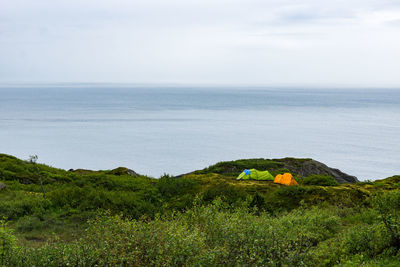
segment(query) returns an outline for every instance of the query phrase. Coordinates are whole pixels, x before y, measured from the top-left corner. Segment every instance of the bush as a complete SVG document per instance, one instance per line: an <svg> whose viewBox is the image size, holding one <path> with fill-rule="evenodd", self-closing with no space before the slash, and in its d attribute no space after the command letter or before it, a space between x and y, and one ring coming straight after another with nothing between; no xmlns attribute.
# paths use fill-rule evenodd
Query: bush
<svg viewBox="0 0 400 267"><path fill-rule="evenodd" d="M328 186L335 186L340 184L331 176L323 175L311 175L301 180L301 184L305 185L309 185Z"/></svg>
<svg viewBox="0 0 400 267"><path fill-rule="evenodd" d="M16 249L16 239L13 235L11 230L9 230L6 226L6 222L4 219L0 219L0 266L7 266L7 263L12 255L14 250Z"/></svg>
<svg viewBox="0 0 400 267"><path fill-rule="evenodd" d="M379 223L369 225L357 225L352 228L345 234L343 244L343 248L346 254L349 255L361 254L366 256L371 257L378 255L386 248L390 247L390 237L385 230L383 225Z"/></svg>
<svg viewBox="0 0 400 267"><path fill-rule="evenodd" d="M282 186L274 192L272 196L269 197L267 204L267 208L270 212L275 213L284 210L291 210L295 208L299 207L300 203L305 197L308 193L309 189L305 187L301 186Z"/></svg>
<svg viewBox="0 0 400 267"><path fill-rule="evenodd" d="M338 218L327 210L314 209L308 210L301 209L278 217L272 217L264 213L257 215L251 213L245 208L228 209L225 203L217 199L212 205L204 206L195 205L191 210L162 217L157 217L153 220L127 220L119 216L112 216L108 213L100 216L95 220L90 221L86 234L78 241L64 244L57 239L40 248L33 248L22 250L16 250L8 264L12 266L30 265L63 266L71 265L78 266L113 266L117 265L128 266L244 266L296 266L303 265L311 248L333 236L337 232Z"/></svg>
<svg viewBox="0 0 400 267"><path fill-rule="evenodd" d="M223 183L215 185L209 188L202 194L202 198L204 202L209 203L218 198L219 198L226 202L230 204L234 204L240 201L242 201L246 199L248 195L246 192L234 186L227 184Z"/></svg>
<svg viewBox="0 0 400 267"><path fill-rule="evenodd" d="M375 196L372 201L373 203L373 207L377 210L384 225L387 231L391 238L392 244L395 248L400 248L400 191L393 191L391 192L386 192L380 193Z"/></svg>
<svg viewBox="0 0 400 267"><path fill-rule="evenodd" d="M179 195L188 194L186 193L193 192L198 186L198 185L195 181L182 177L184 178L178 178L172 177L168 175L163 175L157 182L157 188L161 194L164 198L170 198Z"/></svg>
<svg viewBox="0 0 400 267"><path fill-rule="evenodd" d="M266 202L264 198L265 197L263 197L257 193L253 196L253 197L249 205L251 209L252 208L256 208L260 211L265 209L265 206Z"/></svg>
<svg viewBox="0 0 400 267"><path fill-rule="evenodd" d="M39 230L44 227L44 224L43 223L38 217L34 216L26 216L22 217L18 220L16 225L16 229L21 232L29 232L35 230Z"/></svg>
<svg viewBox="0 0 400 267"><path fill-rule="evenodd" d="M30 215L36 213L42 213L51 206L51 202L47 199L44 199L40 193L17 191L18 192L13 192L9 194L1 196L2 198L0 202L0 214L10 220L14 220L26 215Z"/></svg>

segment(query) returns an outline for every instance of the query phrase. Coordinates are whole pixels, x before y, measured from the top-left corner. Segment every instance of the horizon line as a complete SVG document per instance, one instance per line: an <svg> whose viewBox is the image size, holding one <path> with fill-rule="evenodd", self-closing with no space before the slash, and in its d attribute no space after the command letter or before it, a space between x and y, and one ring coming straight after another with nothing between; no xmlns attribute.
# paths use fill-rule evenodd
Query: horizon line
<svg viewBox="0 0 400 267"><path fill-rule="evenodd" d="M101 82L85 81L83 82L63 81L0 81L0 88L6 86L49 86L63 87L80 86L106 86L131 87L150 87L148 88L157 87L174 87L181 88L185 87L204 88L210 87L219 88L243 88L247 87L263 89L329 89L400 89L400 85L384 85L380 86L374 85L361 85L339 84L296 84L292 83L278 84L266 84L236 83L232 84L228 83L196 83L174 82Z"/></svg>

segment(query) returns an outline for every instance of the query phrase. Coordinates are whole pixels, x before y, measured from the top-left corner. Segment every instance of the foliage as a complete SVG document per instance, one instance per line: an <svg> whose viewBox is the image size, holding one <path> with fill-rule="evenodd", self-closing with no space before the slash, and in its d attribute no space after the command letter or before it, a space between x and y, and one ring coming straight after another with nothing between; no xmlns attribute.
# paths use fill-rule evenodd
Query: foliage
<svg viewBox="0 0 400 267"><path fill-rule="evenodd" d="M0 182L7 186L0 191L0 214L7 217L8 223L1 222L0 242L3 265L10 266L132 266L150 265L207 266L227 265L232 266L374 266L379 265L398 266L400 231L400 175L377 181L336 185L329 176L312 175L300 180L300 186L287 186L276 184L271 181L236 181L236 176L245 168L269 169L271 173L282 172L289 166L300 169L303 162L310 160L288 158L280 160L253 159L218 163L203 170L178 177L165 175L158 179L143 176L123 167L108 171L72 170L66 171L0 154Z"/></svg>
<svg viewBox="0 0 400 267"><path fill-rule="evenodd" d="M265 208L265 204L266 202L264 197L257 193L253 196L253 197L249 205L250 208L256 208L258 210L264 210Z"/></svg>
<svg viewBox="0 0 400 267"><path fill-rule="evenodd" d="M375 208L378 212L383 223L387 231L391 238L392 245L396 247L396 248L400 248L400 191L395 191L393 192L382 192L376 195L373 200L373 204Z"/></svg>
<svg viewBox="0 0 400 267"><path fill-rule="evenodd" d="M363 254L370 257L380 254L385 248L390 247L390 238L384 230L382 225L378 223L370 225L357 225L350 229L349 229L344 238L343 245L346 254Z"/></svg>
<svg viewBox="0 0 400 267"><path fill-rule="evenodd" d="M167 175L163 175L157 182L157 188L161 194L164 198L170 198L178 195L182 195L195 192L197 187L197 183L195 181L185 178L186 177L181 178L177 178Z"/></svg>
<svg viewBox="0 0 400 267"><path fill-rule="evenodd" d="M240 174L244 169L248 169L269 170L281 168L285 165L284 164L273 160L265 159L242 159L244 160L229 161L225 162L221 162L204 169L194 172L197 174L202 174L213 173L229 175L236 176Z"/></svg>
<svg viewBox="0 0 400 267"><path fill-rule="evenodd" d="M218 184L207 189L205 191L202 195L202 198L204 202L209 203L218 198L220 198L228 203L232 205L238 202L245 200L248 195L247 193L239 188L236 187L228 184L222 183L223 184Z"/></svg>
<svg viewBox="0 0 400 267"><path fill-rule="evenodd" d="M314 174L316 175L312 175L305 177L306 178L300 180L302 185L310 185L329 186L336 186L340 184L332 177L327 175L320 175Z"/></svg>
<svg viewBox="0 0 400 267"><path fill-rule="evenodd" d="M257 215L250 213L245 208L238 208L234 210L227 210L223 202L216 200L212 205L204 206L195 205L192 209L182 213L177 213L164 217L158 217L151 221L143 220L127 220L117 215L104 214L92 221L85 235L78 241L70 243L63 243L56 240L40 248L17 251L9 263L17 267L20 263L53 266L68 265L99 266L111 265L160 266L181 266L252 265L263 266L300 265L307 257L310 248L332 236L337 230L338 218L327 211L322 212L317 209L305 210L300 210L277 217L272 217L264 213Z"/></svg>
<svg viewBox="0 0 400 267"><path fill-rule="evenodd" d="M0 266L5 266L9 262L9 258L11 257L13 253L16 249L16 239L11 230L6 227L6 222L4 218L0 219Z"/></svg>
<svg viewBox="0 0 400 267"><path fill-rule="evenodd" d="M269 197L269 201L267 203L269 211L273 212L285 210L291 210L297 208L300 204L300 202L306 198L310 189L302 186L283 186L278 189Z"/></svg>

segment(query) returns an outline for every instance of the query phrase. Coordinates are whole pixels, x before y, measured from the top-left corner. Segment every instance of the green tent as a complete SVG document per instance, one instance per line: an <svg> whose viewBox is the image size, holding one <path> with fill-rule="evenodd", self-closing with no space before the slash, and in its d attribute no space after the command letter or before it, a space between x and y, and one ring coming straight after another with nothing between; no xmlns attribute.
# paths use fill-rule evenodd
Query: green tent
<svg viewBox="0 0 400 267"><path fill-rule="evenodd" d="M257 180L268 180L273 181L274 179L274 177L267 171L261 171L254 169L249 169L251 170L245 169L237 178L237 180L250 180L248 179Z"/></svg>

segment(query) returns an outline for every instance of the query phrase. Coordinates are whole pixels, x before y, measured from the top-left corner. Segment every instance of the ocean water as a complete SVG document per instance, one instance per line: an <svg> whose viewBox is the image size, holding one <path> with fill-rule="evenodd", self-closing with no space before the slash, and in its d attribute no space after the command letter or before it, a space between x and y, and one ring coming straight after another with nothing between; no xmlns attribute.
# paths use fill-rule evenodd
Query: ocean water
<svg viewBox="0 0 400 267"><path fill-rule="evenodd" d="M361 180L383 178L400 173L400 90L390 89L322 89L292 88L247 88L151 87L104 85L75 85L60 85L0 86L0 153L7 153L25 159L34 154L39 155L39 161L55 167L63 168L108 169L124 166L143 174L158 177L164 173L176 175L202 168L220 161L247 158L309 157L357 177Z"/></svg>

